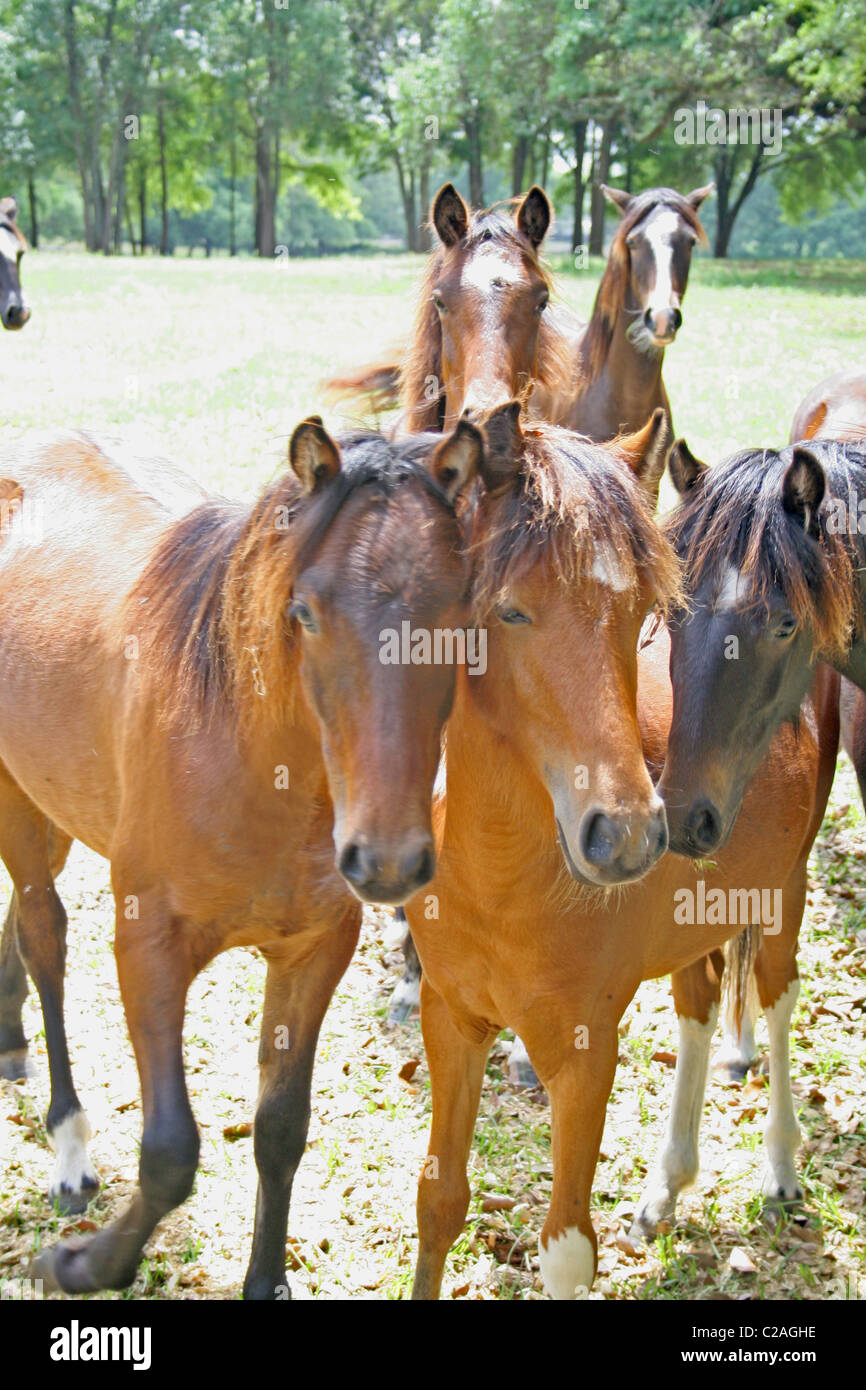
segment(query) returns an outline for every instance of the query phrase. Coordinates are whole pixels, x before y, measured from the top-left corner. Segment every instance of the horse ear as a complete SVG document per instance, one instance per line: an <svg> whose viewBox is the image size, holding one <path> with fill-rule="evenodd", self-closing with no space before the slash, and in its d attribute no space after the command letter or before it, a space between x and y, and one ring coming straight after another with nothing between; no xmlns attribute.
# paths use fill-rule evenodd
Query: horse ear
<svg viewBox="0 0 866 1390"><path fill-rule="evenodd" d="M663 407L657 407L645 426L634 434L620 437L615 443L641 484L651 496L657 497L659 485L673 440L673 432L667 413Z"/></svg>
<svg viewBox="0 0 866 1390"><path fill-rule="evenodd" d="M487 449L482 466L482 473L486 486L492 489L502 485L516 474L523 455L523 434L520 422L521 400L515 399L491 412L483 426Z"/></svg>
<svg viewBox="0 0 866 1390"><path fill-rule="evenodd" d="M16 198L11 196L0 199L0 213L14 222L16 220L18 212L18 204Z"/></svg>
<svg viewBox="0 0 866 1390"><path fill-rule="evenodd" d="M299 424L292 434L289 446L289 457L291 465L307 494L328 482L340 471L341 463L339 449L325 429L320 416L310 416Z"/></svg>
<svg viewBox="0 0 866 1390"><path fill-rule="evenodd" d="M707 185L696 189L685 196L685 201L697 212L706 198L715 191L716 186L713 181Z"/></svg>
<svg viewBox="0 0 866 1390"><path fill-rule="evenodd" d="M816 513L824 496L826 483L823 469L817 458L807 449L795 445L792 460L785 473L782 488L782 500L785 511L800 524L807 533L817 535L818 531Z"/></svg>
<svg viewBox="0 0 866 1390"><path fill-rule="evenodd" d="M469 221L469 211L465 202L451 182L444 185L435 196L431 210L431 221L441 241L447 248L456 244L466 235Z"/></svg>
<svg viewBox="0 0 866 1390"><path fill-rule="evenodd" d="M547 234L552 218L552 207L546 194L538 185L533 185L520 204L516 214L516 223L518 228L527 238L534 248L538 248Z"/></svg>
<svg viewBox="0 0 866 1390"><path fill-rule="evenodd" d="M454 501L462 489L480 472L484 454L484 440L480 430L465 417L460 419L453 433L435 448L429 464L430 471L450 501Z"/></svg>
<svg viewBox="0 0 866 1390"><path fill-rule="evenodd" d="M680 496L684 496L697 484L708 469L708 465L693 455L684 439L679 439L673 445L668 463L669 472L674 485Z"/></svg>
<svg viewBox="0 0 866 1390"><path fill-rule="evenodd" d="M602 183L599 186L605 197L615 205L621 214L624 214L632 200L632 195L626 191L613 188Z"/></svg>

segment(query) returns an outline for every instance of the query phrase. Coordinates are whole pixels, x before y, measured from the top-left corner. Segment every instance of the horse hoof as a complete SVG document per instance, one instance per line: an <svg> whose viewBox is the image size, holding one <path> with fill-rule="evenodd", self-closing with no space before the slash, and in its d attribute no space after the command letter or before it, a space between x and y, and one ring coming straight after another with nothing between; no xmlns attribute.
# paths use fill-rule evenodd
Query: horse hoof
<svg viewBox="0 0 866 1390"><path fill-rule="evenodd" d="M721 1058L714 1063L713 1072L721 1081L733 1084L742 1085L746 1080L755 1063L736 1060Z"/></svg>
<svg viewBox="0 0 866 1390"><path fill-rule="evenodd" d="M100 1287L90 1276L87 1256L91 1241L82 1237L76 1237L68 1241L42 1249L31 1263L28 1274L32 1279L42 1280L43 1293L60 1292L70 1294L93 1292Z"/></svg>
<svg viewBox="0 0 866 1390"><path fill-rule="evenodd" d="M91 1200L99 1193L99 1182L84 1179L80 1189L74 1190L65 1184L56 1189L52 1188L47 1192L48 1199L59 1215L80 1215L85 1212Z"/></svg>
<svg viewBox="0 0 866 1390"><path fill-rule="evenodd" d="M403 1026L409 1019L418 1013L420 1001L420 981L401 979L393 992L389 1005L386 1022L389 1027Z"/></svg>
<svg viewBox="0 0 866 1390"><path fill-rule="evenodd" d="M248 1275L243 1286L243 1301L291 1301L292 1297L290 1285L284 1275L282 1282L274 1284L273 1280L260 1276L252 1276Z"/></svg>
<svg viewBox="0 0 866 1390"><path fill-rule="evenodd" d="M13 1082L25 1080L30 1073L26 1049L15 1049L0 1054L0 1078Z"/></svg>

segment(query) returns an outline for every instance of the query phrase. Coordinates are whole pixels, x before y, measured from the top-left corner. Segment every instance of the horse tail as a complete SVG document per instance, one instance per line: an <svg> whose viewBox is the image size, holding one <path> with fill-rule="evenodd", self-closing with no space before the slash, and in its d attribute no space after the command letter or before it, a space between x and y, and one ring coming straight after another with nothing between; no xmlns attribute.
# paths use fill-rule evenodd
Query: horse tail
<svg viewBox="0 0 866 1390"><path fill-rule="evenodd" d="M399 404L401 367L390 363L368 365L349 376L333 378L324 383L324 390L331 401L355 399L364 399L369 410L377 414L394 408Z"/></svg>
<svg viewBox="0 0 866 1390"><path fill-rule="evenodd" d="M723 1010L726 1036L739 1038L744 1018L752 1025L760 1012L760 1008L754 974L754 965L761 943L761 927L752 925L748 927L725 943L724 950L725 967L723 987Z"/></svg>

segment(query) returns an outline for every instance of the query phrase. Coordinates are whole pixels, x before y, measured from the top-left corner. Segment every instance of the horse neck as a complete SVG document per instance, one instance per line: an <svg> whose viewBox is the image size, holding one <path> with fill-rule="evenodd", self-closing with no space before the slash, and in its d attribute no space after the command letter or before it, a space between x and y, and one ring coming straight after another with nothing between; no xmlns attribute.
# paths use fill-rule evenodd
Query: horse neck
<svg viewBox="0 0 866 1390"><path fill-rule="evenodd" d="M570 427L600 441L611 438L622 430L635 430L643 426L656 406L667 404L662 381L663 351L647 353L639 351L627 336L627 330L634 321L639 307L629 285L622 303L616 311L612 328L605 328L602 286L598 292L591 319L584 336L579 371L584 380L567 423ZM604 359L594 375L589 375L590 365L586 359L586 345L599 337L608 337Z"/></svg>
<svg viewBox="0 0 866 1390"><path fill-rule="evenodd" d="M542 854L555 846L556 834L552 806L546 789L491 724L486 715L483 683L491 677L474 677L462 668L458 668L456 699L447 726L447 791L444 846L472 859L478 870L500 879L521 881L536 875Z"/></svg>

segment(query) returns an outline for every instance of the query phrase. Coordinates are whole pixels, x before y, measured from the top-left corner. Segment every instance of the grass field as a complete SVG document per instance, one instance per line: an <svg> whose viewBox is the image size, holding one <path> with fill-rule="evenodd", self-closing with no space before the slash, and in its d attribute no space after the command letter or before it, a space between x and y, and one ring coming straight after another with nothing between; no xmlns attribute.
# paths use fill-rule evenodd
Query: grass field
<svg viewBox="0 0 866 1390"><path fill-rule="evenodd" d="M330 373L384 356L408 328L420 261L404 256L262 264L222 260L132 261L42 253L25 261L25 283L35 313L23 333L0 338L3 384L0 413L5 442L34 427L77 426L122 433L169 455L210 486L231 495L251 495L283 464L288 436L300 417L323 406L319 382ZM744 1088L709 1084L699 1185L681 1204L682 1223L635 1257L621 1239L660 1137L670 1095L676 1024L665 981L643 986L623 1025L619 1069L594 1190L601 1263L593 1298L838 1298L866 1296L864 1095L866 1091L866 827L851 770L843 764L815 854L802 952L803 993L794 1024L793 1075L804 1140L800 1161L807 1197L804 1216L779 1227L763 1222L757 1197L767 1085L759 1072ZM408 1291L414 1254L414 1187L426 1141L429 1095L418 1024L395 1036L381 1024L398 961L382 949L385 915L369 912L360 949L326 1018L316 1075L309 1147L295 1186L288 1257L296 1297L399 1298ZM799 398L823 375L866 358L863 324L866 263L716 265L700 259L694 268L679 339L666 356L665 375L678 431L708 460L747 444L782 444ZM214 961L190 992L185 1054L194 1107L202 1128L202 1163L195 1194L157 1233L130 1297L238 1297L251 1239L255 1178L250 1137L263 969L253 952L238 951ZM76 1081L95 1132L91 1150L105 1185L79 1229L90 1230L116 1215L133 1188L140 1121L137 1079L119 1002L111 945L112 909L106 865L77 846L59 886L70 916L68 1023ZM493 1056L473 1153L473 1196L467 1228L448 1265L445 1294L483 1299L540 1297L536 1243L550 1189L549 1116L544 1097L516 1092L508 1085L505 1042ZM23 1276L35 1247L72 1227L51 1213L44 1198L51 1161L41 1120L47 1105L47 1066L41 1017L31 995L25 1021L37 1072L26 1083L0 1083L0 1280ZM586 317L601 266L579 274L560 266L563 299ZM510 1211L484 1211L490 1191L516 1199ZM346 421L323 410L332 427Z"/></svg>

